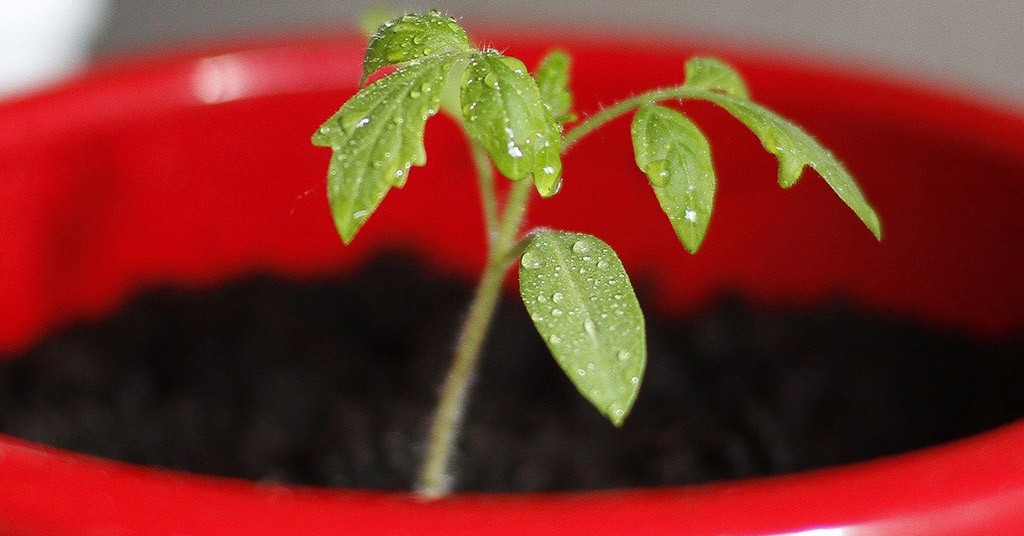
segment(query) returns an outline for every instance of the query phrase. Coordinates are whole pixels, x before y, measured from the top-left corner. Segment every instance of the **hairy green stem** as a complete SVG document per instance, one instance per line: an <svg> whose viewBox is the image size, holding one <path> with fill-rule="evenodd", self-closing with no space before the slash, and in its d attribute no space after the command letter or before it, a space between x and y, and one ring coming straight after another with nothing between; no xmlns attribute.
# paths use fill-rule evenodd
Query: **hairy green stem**
<svg viewBox="0 0 1024 536"><path fill-rule="evenodd" d="M485 148L476 140L469 138L469 142L478 180L484 217L488 248L493 248L498 236L500 222L498 218L497 204L495 195L494 174L492 165Z"/></svg>
<svg viewBox="0 0 1024 536"><path fill-rule="evenodd" d="M707 92L700 90L696 90L679 86L656 89L619 102L588 117L577 125L563 136L562 153L566 152L578 141L603 125L643 105L664 100L702 97Z"/></svg>
<svg viewBox="0 0 1024 536"><path fill-rule="evenodd" d="M463 420L470 388L480 356L480 351L486 338L501 292L502 283L510 264L508 252L516 246L515 239L522 222L532 186L532 180L520 180L513 185L508 195L498 230L489 250L487 266L478 285L456 345L453 362L444 381L427 440L427 451L416 486L416 491L425 498L437 498L449 493L448 469Z"/></svg>

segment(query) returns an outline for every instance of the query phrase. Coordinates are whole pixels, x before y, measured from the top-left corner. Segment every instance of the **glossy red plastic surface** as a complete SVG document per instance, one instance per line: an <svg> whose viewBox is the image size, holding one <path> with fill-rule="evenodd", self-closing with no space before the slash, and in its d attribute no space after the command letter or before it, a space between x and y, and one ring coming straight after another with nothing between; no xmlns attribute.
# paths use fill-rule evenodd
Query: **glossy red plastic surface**
<svg viewBox="0 0 1024 536"><path fill-rule="evenodd" d="M471 277L482 265L482 237L464 142L447 119L435 118L428 127L428 166L415 170L406 189L392 192L352 245L344 249L334 233L324 197L324 171L329 152L309 145L311 131L354 90L363 45L357 39L308 40L164 57L103 68L47 93L0 107L0 355L29 345L46 331L74 319L105 315L129 293L153 281L205 286L248 270L270 270L298 277L347 269L383 245L415 247L455 273ZM535 205L530 222L595 233L614 246L635 278L644 273L658 284L658 307L671 314L691 308L722 289L737 289L758 300L800 304L841 292L861 304L989 338L1024 330L1024 217L1024 119L1003 111L858 75L763 60L732 52L672 45L632 46L562 38L576 58L574 84L582 112L639 90L679 81L684 60L695 52L722 54L741 69L757 97L807 127L849 164L883 217L886 238L880 245L810 172L789 192L776 188L774 162L744 129L719 110L698 103L685 106L710 137L721 176L717 212L702 252L691 257L679 246L629 153L628 122L619 121L576 147L566 158L565 188L557 198ZM685 488L540 495L466 495L425 503L405 494L285 487L148 469L67 453L0 435L0 533L16 535L396 534L606 534L867 536L1024 534L1024 421L985 434L938 447L857 465L782 477ZM532 64L554 40L502 39L500 44Z"/></svg>

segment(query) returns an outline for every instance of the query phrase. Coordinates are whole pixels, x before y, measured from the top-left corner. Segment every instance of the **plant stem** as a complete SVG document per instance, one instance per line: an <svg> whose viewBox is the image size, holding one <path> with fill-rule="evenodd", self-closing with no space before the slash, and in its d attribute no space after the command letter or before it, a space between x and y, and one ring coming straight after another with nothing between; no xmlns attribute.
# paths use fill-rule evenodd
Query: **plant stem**
<svg viewBox="0 0 1024 536"><path fill-rule="evenodd" d="M532 186L532 180L524 179L515 183L509 193L500 224L489 250L488 261L469 308L468 314L457 342L452 364L444 381L427 440L427 452L416 486L417 493L426 498L437 498L449 493L448 468L464 417L470 385L475 374L481 350L500 298L502 282L510 264L507 253L515 244L515 239L521 225Z"/></svg>
<svg viewBox="0 0 1024 536"><path fill-rule="evenodd" d="M706 93L705 91L692 89L681 86L673 86L649 91L637 96L621 101L586 118L563 136L562 149L563 154L569 150L579 140L610 121L615 119L642 105L664 100L700 97Z"/></svg>
<svg viewBox="0 0 1024 536"><path fill-rule="evenodd" d="M477 287L456 345L452 364L445 378L427 439L427 451L416 485L416 492L425 498L437 498L445 495L450 491L448 469L463 420L470 388L484 343L501 293L501 287L507 271L514 258L509 252L520 246L516 239L521 226L533 184L532 180L526 179L515 182L509 192L504 209L499 220L493 178L493 168L484 148L476 140L469 139L480 186L488 244L488 261ZM679 86L654 90L618 103L584 120L564 136L562 148L563 153L584 137L606 123L642 105L662 100L698 96L702 93Z"/></svg>
<svg viewBox="0 0 1024 536"><path fill-rule="evenodd" d="M491 162L484 147L477 141L467 136L477 174L481 197L488 248L492 249L497 238L500 223L498 219L498 215L494 183L494 174Z"/></svg>

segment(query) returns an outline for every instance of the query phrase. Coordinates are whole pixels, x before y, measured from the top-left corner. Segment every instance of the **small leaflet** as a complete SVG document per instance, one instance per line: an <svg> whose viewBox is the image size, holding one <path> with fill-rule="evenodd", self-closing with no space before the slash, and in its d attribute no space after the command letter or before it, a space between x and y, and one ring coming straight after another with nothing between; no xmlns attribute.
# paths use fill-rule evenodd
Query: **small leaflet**
<svg viewBox="0 0 1024 536"><path fill-rule="evenodd" d="M696 252L705 237L712 211L716 187L716 179L708 141L695 124L678 111L652 104L641 107L634 117L631 128L635 157L638 167L647 175L662 209L668 217L680 241L690 253Z"/></svg>
<svg viewBox="0 0 1024 536"><path fill-rule="evenodd" d="M463 77L461 95L462 114L466 130L484 146L498 170L509 179L520 180L532 176L538 191L545 198L558 192L561 176L561 135L559 126L542 99L537 84L520 61L514 58L506 57L495 51L485 51L471 57Z"/></svg>
<svg viewBox="0 0 1024 536"><path fill-rule="evenodd" d="M473 49L466 33L456 21L436 10L432 10L426 15L408 14L380 25L370 38L364 60L364 66L360 86L373 73L384 66L393 65L451 52L472 53Z"/></svg>
<svg viewBox="0 0 1024 536"><path fill-rule="evenodd" d="M314 145L332 148L333 152L328 172L327 191L335 223L344 242L348 244L380 203L392 186L400 187L404 185L411 167L425 165L426 157L423 141L425 121L438 111L445 76L453 62L462 57L460 52L447 52L402 66L393 73L362 89L318 129L311 139Z"/></svg>
<svg viewBox="0 0 1024 536"><path fill-rule="evenodd" d="M552 50L540 62L535 76L540 92L543 101L556 121L561 125L575 120L576 116L572 111L572 95L568 86L570 59L565 52L558 50Z"/></svg>
<svg viewBox="0 0 1024 536"><path fill-rule="evenodd" d="M723 93L744 100L749 99L749 92L739 73L719 59L711 57L697 57L689 60L685 66L685 87L690 88Z"/></svg>

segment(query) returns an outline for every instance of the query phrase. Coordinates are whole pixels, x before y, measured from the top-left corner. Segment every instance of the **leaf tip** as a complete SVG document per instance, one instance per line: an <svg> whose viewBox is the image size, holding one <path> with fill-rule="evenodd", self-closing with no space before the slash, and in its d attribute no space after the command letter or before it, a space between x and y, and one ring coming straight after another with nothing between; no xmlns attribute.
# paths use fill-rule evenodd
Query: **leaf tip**
<svg viewBox="0 0 1024 536"><path fill-rule="evenodd" d="M690 254L696 254L700 247L702 243L702 238L699 238L695 240L686 240L682 241L685 250Z"/></svg>
<svg viewBox="0 0 1024 536"><path fill-rule="evenodd" d="M610 421L610 423L617 428L621 428L632 411L638 391L638 389L632 392L628 400L623 403L613 403L601 413Z"/></svg>
<svg viewBox="0 0 1024 536"><path fill-rule="evenodd" d="M864 222L877 241L881 241L883 236L882 225L880 219L872 209L864 220Z"/></svg>
<svg viewBox="0 0 1024 536"><path fill-rule="evenodd" d="M344 245L346 246L350 245L358 231L358 225L353 225L347 221L336 221L336 226L340 237Z"/></svg>

